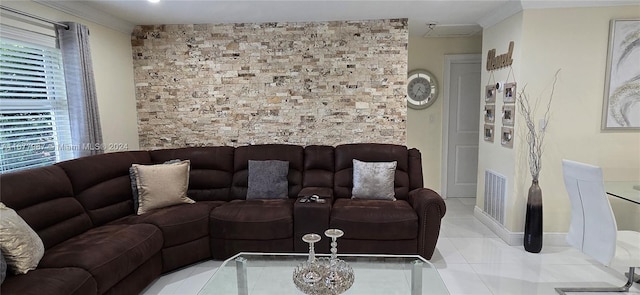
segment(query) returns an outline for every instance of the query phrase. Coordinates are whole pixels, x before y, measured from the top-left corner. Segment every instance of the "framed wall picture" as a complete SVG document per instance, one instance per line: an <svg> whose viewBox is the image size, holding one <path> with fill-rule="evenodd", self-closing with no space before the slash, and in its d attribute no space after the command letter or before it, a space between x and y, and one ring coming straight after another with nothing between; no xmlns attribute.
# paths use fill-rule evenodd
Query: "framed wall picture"
<svg viewBox="0 0 640 295"><path fill-rule="evenodd" d="M493 103L495 102L496 94L496 88L495 84L491 85L487 85L485 88L485 103Z"/></svg>
<svg viewBox="0 0 640 295"><path fill-rule="evenodd" d="M511 83L506 83L504 87L504 92L503 102L506 103L515 103L516 93L516 82L509 82Z"/></svg>
<svg viewBox="0 0 640 295"><path fill-rule="evenodd" d="M483 134L484 136L484 140L488 142L493 142L494 140L494 125L492 124L485 124L484 126L484 130Z"/></svg>
<svg viewBox="0 0 640 295"><path fill-rule="evenodd" d="M513 148L513 128L511 127L502 127L501 130L501 142L502 146L509 148Z"/></svg>
<svg viewBox="0 0 640 295"><path fill-rule="evenodd" d="M637 79L640 75L640 68L637 61L640 59L640 48L637 43L640 43L640 19L622 19L620 20L611 20L610 27L609 44L607 58L607 65L605 75L605 89L603 105L602 124L602 129L621 130L640 130L640 96L637 95L638 83Z"/></svg>
<svg viewBox="0 0 640 295"><path fill-rule="evenodd" d="M485 104L484 117L484 122L487 123L494 123L495 121L495 105L493 104L487 104L486 106Z"/></svg>
<svg viewBox="0 0 640 295"><path fill-rule="evenodd" d="M506 104L502 106L502 124L505 126L513 126L514 124L515 108L515 104L506 105Z"/></svg>

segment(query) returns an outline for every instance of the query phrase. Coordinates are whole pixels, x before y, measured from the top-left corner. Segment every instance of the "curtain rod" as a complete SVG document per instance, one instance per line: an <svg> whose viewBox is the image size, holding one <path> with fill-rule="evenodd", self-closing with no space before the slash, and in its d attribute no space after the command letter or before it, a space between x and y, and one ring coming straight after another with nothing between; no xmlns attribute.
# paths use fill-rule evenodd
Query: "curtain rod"
<svg viewBox="0 0 640 295"><path fill-rule="evenodd" d="M3 5L0 5L0 9L15 13L21 15L41 21L65 28L65 29L69 29L69 26L65 24L58 22L52 21L38 16L20 11Z"/></svg>

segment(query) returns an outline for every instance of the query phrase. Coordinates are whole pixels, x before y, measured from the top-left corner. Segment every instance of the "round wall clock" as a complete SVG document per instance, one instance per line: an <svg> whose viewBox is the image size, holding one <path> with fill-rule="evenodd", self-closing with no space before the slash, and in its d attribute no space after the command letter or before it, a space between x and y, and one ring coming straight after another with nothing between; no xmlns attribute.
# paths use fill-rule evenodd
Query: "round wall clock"
<svg viewBox="0 0 640 295"><path fill-rule="evenodd" d="M414 109L423 109L428 107L436 101L438 93L438 86L434 75L425 70L415 70L408 73L407 96L407 102L408 106Z"/></svg>

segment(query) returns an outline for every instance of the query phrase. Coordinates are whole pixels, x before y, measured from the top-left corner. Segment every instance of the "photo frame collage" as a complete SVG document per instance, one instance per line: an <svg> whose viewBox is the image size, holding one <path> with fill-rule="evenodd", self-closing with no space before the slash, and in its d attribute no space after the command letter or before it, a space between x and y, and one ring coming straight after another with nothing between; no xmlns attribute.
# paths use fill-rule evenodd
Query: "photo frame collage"
<svg viewBox="0 0 640 295"><path fill-rule="evenodd" d="M496 100L499 92L502 92L503 106L502 104L501 116L502 126L500 130L500 137L501 145L508 148L513 148L513 130L515 115L515 105L517 86L517 82L511 82L503 84L500 83L487 85L485 89L484 126L484 140L488 142L493 142L496 129L495 125L496 119Z"/></svg>

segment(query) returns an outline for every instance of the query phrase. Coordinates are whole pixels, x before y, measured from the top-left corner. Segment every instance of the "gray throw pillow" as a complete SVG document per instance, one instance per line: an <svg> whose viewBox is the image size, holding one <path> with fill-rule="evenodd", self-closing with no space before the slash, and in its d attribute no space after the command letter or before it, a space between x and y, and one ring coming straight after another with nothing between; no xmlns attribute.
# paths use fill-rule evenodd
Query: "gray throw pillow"
<svg viewBox="0 0 640 295"><path fill-rule="evenodd" d="M395 196L394 185L395 172L397 164L397 161L389 162L364 162L354 159L353 160L353 180L352 199L359 199L396 200Z"/></svg>
<svg viewBox="0 0 640 295"><path fill-rule="evenodd" d="M288 180L289 162L276 160L259 161L249 160L248 165L248 187L246 199L284 199L288 198Z"/></svg>
<svg viewBox="0 0 640 295"><path fill-rule="evenodd" d="M133 197L133 202L134 212L137 212L139 205L139 193L137 188L136 175L136 171L132 168L134 167L130 167L129 170L130 181Z"/></svg>
<svg viewBox="0 0 640 295"><path fill-rule="evenodd" d="M1 285L4 281L6 277L7 267L6 261L3 255L1 249L0 252L0 283Z"/></svg>

